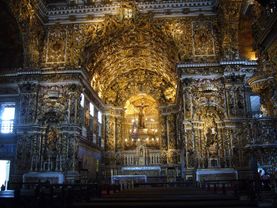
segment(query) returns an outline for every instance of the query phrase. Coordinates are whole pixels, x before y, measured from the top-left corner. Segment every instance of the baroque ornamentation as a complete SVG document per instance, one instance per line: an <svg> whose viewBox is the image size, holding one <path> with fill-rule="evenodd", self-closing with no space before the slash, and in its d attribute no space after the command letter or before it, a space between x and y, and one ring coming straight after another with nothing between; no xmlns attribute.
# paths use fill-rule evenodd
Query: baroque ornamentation
<svg viewBox="0 0 277 208"><path fill-rule="evenodd" d="M276 114L277 105L276 80L276 42L264 52L260 54L259 72L249 79L256 66L255 62L239 60L239 25L242 1L238 0L218 1L217 17L213 10L199 11L195 8L212 7L204 2L187 1L180 3L176 1L169 3L152 2L143 5L133 1L121 1L118 5L118 11L112 11L113 7L85 7L65 8L51 9L45 8L45 16L40 18L38 10L40 1L12 0L7 2L18 23L24 44L25 67L30 68L18 69L13 73L1 75L1 93L13 95L19 117L18 121L16 162L19 174L24 171L46 171L69 172L99 166L102 160L93 161L93 156L99 153L99 159L103 151L106 166L119 169L123 165L143 166L148 165L179 168L184 155L187 169L210 168L246 167L251 150L257 149L256 154L259 162L267 160L276 165L276 153L274 149L276 141L276 122L268 117ZM263 118L252 118L250 100L252 93L260 94L263 114ZM178 4L195 7L193 11L185 9L181 15L181 9L172 7ZM143 99L132 100L134 96L152 98L142 104ZM157 8L163 4L170 5L169 9ZM93 104L95 116L91 114L90 104ZM84 105L80 105L81 95L84 95ZM94 5L103 5L98 0ZM247 78L252 92L246 83ZM95 9L104 11L94 13ZM89 12L89 16L80 16ZM103 121L99 119L103 112ZM156 7L153 14L151 7ZM4 88L9 85L13 86L8 89ZM174 9L180 9L176 14ZM140 134L135 133L138 128Z"/></svg>
<svg viewBox="0 0 277 208"><path fill-rule="evenodd" d="M196 167L200 168L215 167L245 166L247 160L247 151L244 146L250 141L250 134L247 122L238 122L234 124L230 124L228 120L229 119L245 116L247 107L244 101L246 92L244 86L245 76L232 74L219 78L187 78L183 80L184 84L184 97L185 129L185 141L184 146L186 150L186 157L187 167L191 168ZM197 69L185 72L191 76L197 74ZM233 71L237 69L226 67L225 71ZM210 69L210 72L216 70L218 75L221 70ZM234 125L236 128L229 128Z"/></svg>
<svg viewBox="0 0 277 208"><path fill-rule="evenodd" d="M117 106L122 106L129 98L133 96L141 93L145 93L154 97L158 99L157 101L161 104L166 103L173 103L175 100L175 86L170 83L166 80L161 78L157 73L149 71L143 70L134 70L123 75L116 80L105 90L105 94L103 96L104 100L108 103L113 104Z"/></svg>
<svg viewBox="0 0 277 208"><path fill-rule="evenodd" d="M23 43L24 51L24 67L36 67L40 66L41 62L42 53L41 53L43 46L43 42L45 34L44 27L39 19L36 14L37 10L37 4L39 3L37 0L33 1L24 0L20 1L12 0L14 1L8 1L7 5L8 4L12 12L16 18L18 23L19 28L22 34Z"/></svg>
<svg viewBox="0 0 277 208"><path fill-rule="evenodd" d="M36 118L36 110L38 88L39 88L37 84L35 83L24 83L19 85L20 91L20 101L21 99L20 108L20 123L22 124L26 124L35 122Z"/></svg>
<svg viewBox="0 0 277 208"><path fill-rule="evenodd" d="M224 1L220 2L219 7L219 21L220 19L219 27L221 27L221 38L222 55L224 59L230 60L235 59L239 57L238 39L239 21L241 5L242 1L232 0L226 0L228 1Z"/></svg>
<svg viewBox="0 0 277 208"><path fill-rule="evenodd" d="M57 64L66 62L66 58L67 40L67 31L64 29L60 29L62 28L58 29L54 29L49 31L47 35L47 42L46 49L47 47L46 56L46 63L57 63Z"/></svg>
<svg viewBox="0 0 277 208"><path fill-rule="evenodd" d="M212 29L212 24L211 22L203 21L194 21L193 23L192 21L193 35L193 51L195 56L211 56L215 55L215 43L214 45L215 40L214 35Z"/></svg>

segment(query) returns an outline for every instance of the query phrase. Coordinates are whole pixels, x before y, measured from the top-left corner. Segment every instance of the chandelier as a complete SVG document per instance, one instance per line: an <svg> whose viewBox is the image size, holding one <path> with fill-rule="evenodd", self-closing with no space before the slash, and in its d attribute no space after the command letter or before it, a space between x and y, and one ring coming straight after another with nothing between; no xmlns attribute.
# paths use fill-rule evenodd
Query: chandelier
<svg viewBox="0 0 277 208"><path fill-rule="evenodd" d="M132 124L130 129L129 130L129 138L127 138L125 139L125 143L131 143L129 144L140 143L147 144L152 145L150 144L154 145L159 144L159 133L157 128L155 127L157 126L152 124L156 122L155 121L154 119L145 119L145 124L144 128L140 127L139 124L139 120L137 117L136 119L132 119Z"/></svg>

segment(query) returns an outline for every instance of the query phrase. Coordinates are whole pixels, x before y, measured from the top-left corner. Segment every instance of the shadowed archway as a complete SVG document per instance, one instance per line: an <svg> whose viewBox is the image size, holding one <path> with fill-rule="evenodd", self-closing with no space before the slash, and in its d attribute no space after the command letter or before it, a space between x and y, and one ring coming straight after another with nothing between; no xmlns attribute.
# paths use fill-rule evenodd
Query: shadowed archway
<svg viewBox="0 0 277 208"><path fill-rule="evenodd" d="M9 68L13 68L22 67L23 65L23 47L21 34L17 24L16 20L12 15L9 10L8 6L2 1L0 1L0 28L2 28L0 31L0 68L5 68L5 69Z"/></svg>

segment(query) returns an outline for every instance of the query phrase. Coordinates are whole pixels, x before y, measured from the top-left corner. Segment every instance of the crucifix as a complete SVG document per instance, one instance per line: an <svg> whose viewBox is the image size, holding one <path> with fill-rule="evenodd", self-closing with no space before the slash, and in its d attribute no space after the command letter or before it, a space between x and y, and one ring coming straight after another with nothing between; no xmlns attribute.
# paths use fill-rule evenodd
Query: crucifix
<svg viewBox="0 0 277 208"><path fill-rule="evenodd" d="M140 128L145 128L144 115L143 109L149 106L150 105L146 105L142 102L140 105L134 106L138 108L139 108L138 123L139 121L138 126Z"/></svg>

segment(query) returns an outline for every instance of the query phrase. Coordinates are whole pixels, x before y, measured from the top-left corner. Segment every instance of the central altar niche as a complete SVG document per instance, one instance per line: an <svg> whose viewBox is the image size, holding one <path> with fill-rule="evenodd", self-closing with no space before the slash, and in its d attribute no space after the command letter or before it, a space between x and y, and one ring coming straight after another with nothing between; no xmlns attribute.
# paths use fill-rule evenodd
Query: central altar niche
<svg viewBox="0 0 277 208"><path fill-rule="evenodd" d="M159 113L157 103L152 97L145 94L139 94L139 95L131 97L126 103L124 107L124 126L123 130L124 146L124 151L122 152L124 160L124 165L135 166L156 165L160 163L160 140Z"/></svg>

